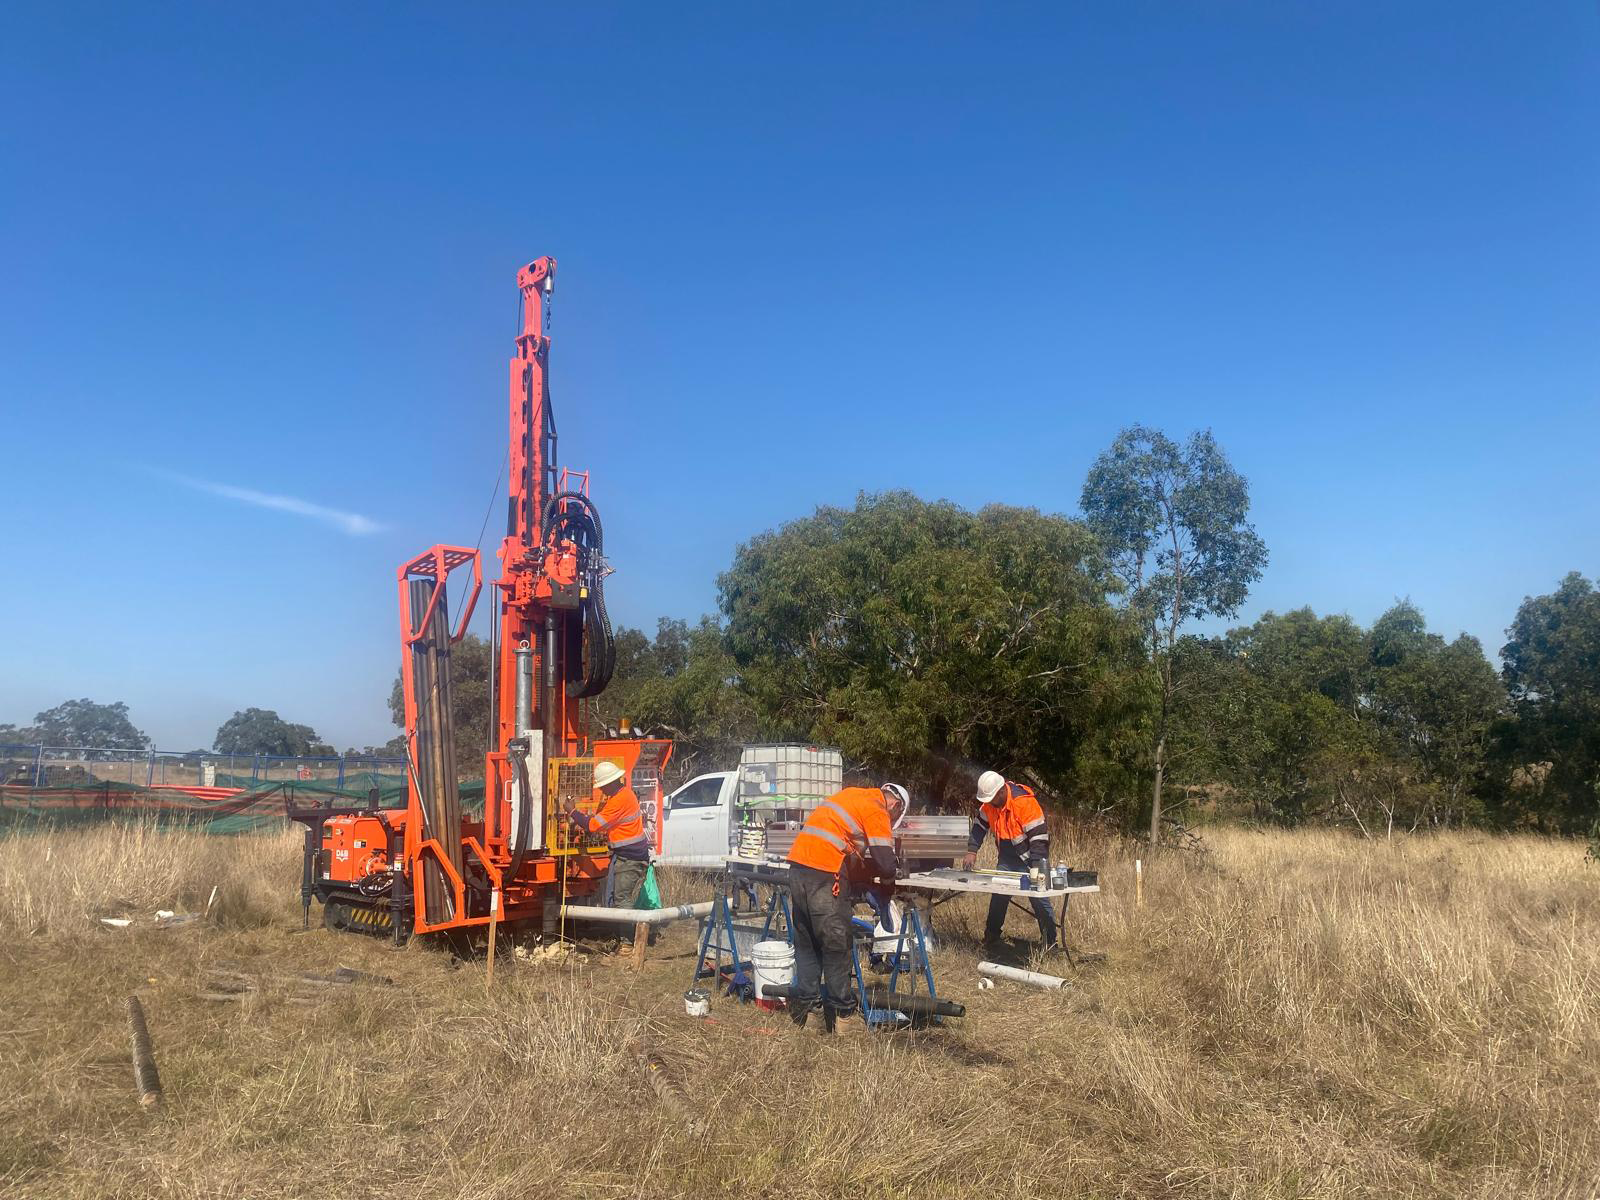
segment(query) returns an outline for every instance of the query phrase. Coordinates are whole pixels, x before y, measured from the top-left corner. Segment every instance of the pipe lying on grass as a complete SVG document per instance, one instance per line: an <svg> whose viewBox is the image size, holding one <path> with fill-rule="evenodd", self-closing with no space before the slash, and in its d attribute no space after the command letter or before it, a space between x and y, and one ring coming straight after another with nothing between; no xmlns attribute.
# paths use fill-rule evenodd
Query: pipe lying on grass
<svg viewBox="0 0 1600 1200"><path fill-rule="evenodd" d="M160 1108L162 1101L162 1087L154 1058L144 1012L138 996L130 995L127 1000L133 1068L140 1106L148 1111Z"/></svg>
<svg viewBox="0 0 1600 1200"><path fill-rule="evenodd" d="M965 1006L957 1002L920 995L896 994L881 986L868 986L866 998L873 1008L901 1011L908 1016L942 1016L961 1017L965 1015ZM789 999L792 995L793 984L764 984L762 990L765 997Z"/></svg>
<svg viewBox="0 0 1600 1200"><path fill-rule="evenodd" d="M657 925L681 919L694 918L710 915L715 903L710 901L697 904L649 910L567 904L561 910L569 919L607 921L619 923Z"/></svg>
<svg viewBox="0 0 1600 1200"><path fill-rule="evenodd" d="M977 969L980 975L1023 983L1046 989L1060 989L1068 986L1068 981L1061 977L1041 973L985 961L979 963Z"/></svg>

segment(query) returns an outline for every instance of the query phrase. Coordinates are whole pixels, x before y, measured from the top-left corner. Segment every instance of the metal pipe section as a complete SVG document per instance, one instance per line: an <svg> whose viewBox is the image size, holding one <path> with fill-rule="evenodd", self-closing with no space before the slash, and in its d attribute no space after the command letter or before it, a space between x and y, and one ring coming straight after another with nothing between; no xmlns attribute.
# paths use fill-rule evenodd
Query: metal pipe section
<svg viewBox="0 0 1600 1200"><path fill-rule="evenodd" d="M653 925L668 923L675 920L708 916L711 912L716 902L705 902L691 905L682 905L677 907L645 910L569 904L563 907L562 912L569 918L581 920L593 920L632 924L640 923Z"/></svg>
<svg viewBox="0 0 1600 1200"><path fill-rule="evenodd" d="M868 986L865 999L875 1008L904 1012L908 1016L936 1016L965 1017L965 1006L955 1001L933 998L923 995L896 994L881 986Z"/></svg>
<svg viewBox="0 0 1600 1200"><path fill-rule="evenodd" d="M1046 989L1060 989L1068 986L1068 981L1060 977L985 961L979 963L977 969L980 975L1022 983Z"/></svg>
<svg viewBox="0 0 1600 1200"><path fill-rule="evenodd" d="M525 736L532 726L533 696L533 683L532 672L533 650L525 640L515 648L514 736L519 737Z"/></svg>
<svg viewBox="0 0 1600 1200"><path fill-rule="evenodd" d="M490 752L502 749L499 743L499 721L501 708L497 684L501 682L497 678L499 668L498 655L498 638L499 620L490 620L488 631L488 691L487 718L488 722L486 746ZM343 777L342 762L341 764L341 782Z"/></svg>
<svg viewBox="0 0 1600 1200"><path fill-rule="evenodd" d="M568 752L562 742L563 728L558 724L557 709L557 671L556 660L557 638L557 621L555 611L548 611L545 616L544 689L543 719L542 724L549 741L548 753L559 754Z"/></svg>
<svg viewBox="0 0 1600 1200"><path fill-rule="evenodd" d="M965 1015L965 1006L955 1001L934 998L924 995L896 994L881 986L868 986L866 997L867 1002L874 1008L901 1012L908 1016L938 1016L961 1017ZM762 984L762 994L769 998L791 998L794 984Z"/></svg>

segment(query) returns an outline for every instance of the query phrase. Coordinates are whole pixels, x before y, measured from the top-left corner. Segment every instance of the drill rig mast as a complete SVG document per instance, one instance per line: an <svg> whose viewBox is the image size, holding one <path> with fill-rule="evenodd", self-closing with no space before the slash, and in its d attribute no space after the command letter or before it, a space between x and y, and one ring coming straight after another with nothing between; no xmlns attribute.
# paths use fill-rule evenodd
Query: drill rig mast
<svg viewBox="0 0 1600 1200"><path fill-rule="evenodd" d="M545 256L517 272L522 314L509 371L510 444L506 531L499 548L500 574L491 584L497 608L491 634L491 741L485 758L483 819L463 815L455 769L449 686L449 647L463 637L481 586L481 561L476 549L437 545L398 568L403 656L402 677L408 757L406 810L290 808L290 816L309 825L301 896L308 913L312 894L323 900L328 925L394 932L395 937L487 925L491 919L555 921L561 896L591 896L610 866L605 843L572 832L560 813L591 805L593 765L603 756L629 772L651 824L671 743L627 738L595 741L585 733L586 702L605 690L615 667L615 649L604 601L605 563L601 520L589 496L589 474L560 467L549 385L549 312L557 263ZM472 587L457 625L450 625L446 584L454 570L471 566Z"/></svg>
<svg viewBox="0 0 1600 1200"><path fill-rule="evenodd" d="M508 915L530 902L528 885L554 881L557 858L590 858L553 843L564 830L550 804L551 765L589 752L583 730L583 700L603 692L615 669L614 641L604 602L603 530L598 513L588 496L589 475L558 468L556 427L549 392L548 306L554 287L556 260L545 256L518 271L522 321L509 371L510 459L506 534L499 549L497 636L491 650L495 656L494 741L487 755L485 775L486 818L495 815L490 847L504 846ZM569 891L593 874L587 862L564 863ZM523 877L531 855L536 863L532 879Z"/></svg>

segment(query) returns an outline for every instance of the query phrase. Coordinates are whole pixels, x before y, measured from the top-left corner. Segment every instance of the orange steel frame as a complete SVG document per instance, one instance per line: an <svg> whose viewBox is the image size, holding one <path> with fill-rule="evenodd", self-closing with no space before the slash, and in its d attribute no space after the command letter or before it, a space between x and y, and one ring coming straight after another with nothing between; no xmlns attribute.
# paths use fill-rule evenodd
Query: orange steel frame
<svg viewBox="0 0 1600 1200"><path fill-rule="evenodd" d="M607 854L555 853L550 845L528 852L512 878L510 845L512 773L507 746L517 735L515 705L516 650L523 645L533 651L534 726L544 732L543 761L583 756L592 746L583 729L583 704L562 686L542 687L548 668L560 682L565 662L546 662L552 649L558 661L571 650L582 611L558 595L575 584L576 550L570 542L543 538L544 512L552 497L564 491L588 492L588 472L558 471L548 377L547 307L556 269L555 259L544 256L518 270L522 317L509 372L510 443L507 533L498 551L502 571L494 583L498 641L494 696L496 740L486 755L484 816L481 822L463 819L459 835L464 865L483 871L501 920L536 919L561 891L576 897L594 893L610 865ZM426 837L417 772L408 770L408 804L405 816L405 872L411 884L414 932L425 933L489 924L490 904L471 904L471 888L436 837ZM473 574L472 594L451 638L463 636L481 585L481 563L477 550L438 545L399 568L402 633L406 656L424 624L411 619L406 580L423 574L439 579L438 600L448 573L471 562ZM439 863L453 895L453 917L439 924L426 921L420 863L429 856ZM401 670L410 763L416 760L417 704L409 668ZM529 771L530 784L542 795L546 788L545 771Z"/></svg>
<svg viewBox="0 0 1600 1200"><path fill-rule="evenodd" d="M419 760L416 742L418 703L409 654L431 624L435 610L447 594L446 581L457 568L470 564L472 571L471 591L448 639L452 645L462 640L482 590L481 557L477 549L437 545L402 565L397 571L401 638L403 657L401 675L406 727L408 774L408 804L403 829L404 862L412 882L413 928L416 932L433 932L473 922L467 916L469 906L466 883L441 841L444 830L430 834L424 820L415 765ZM431 860L440 868L452 897L451 910L457 918L437 925L427 921L423 890L418 884L426 860ZM427 609L419 615L412 611L408 581L414 578L432 578L436 584ZM478 839L465 827L455 832L465 850L472 851L499 887L498 879Z"/></svg>

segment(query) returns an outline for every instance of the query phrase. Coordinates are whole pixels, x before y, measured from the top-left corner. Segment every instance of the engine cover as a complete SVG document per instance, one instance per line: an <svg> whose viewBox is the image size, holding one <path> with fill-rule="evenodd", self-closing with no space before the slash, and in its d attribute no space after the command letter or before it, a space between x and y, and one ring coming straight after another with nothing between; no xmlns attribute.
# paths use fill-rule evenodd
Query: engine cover
<svg viewBox="0 0 1600 1200"><path fill-rule="evenodd" d="M324 821L322 847L319 864L321 880L329 883L353 885L377 871L384 870L390 865L388 857L388 828L382 817L366 814L343 814Z"/></svg>

